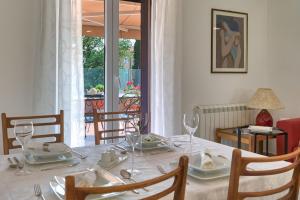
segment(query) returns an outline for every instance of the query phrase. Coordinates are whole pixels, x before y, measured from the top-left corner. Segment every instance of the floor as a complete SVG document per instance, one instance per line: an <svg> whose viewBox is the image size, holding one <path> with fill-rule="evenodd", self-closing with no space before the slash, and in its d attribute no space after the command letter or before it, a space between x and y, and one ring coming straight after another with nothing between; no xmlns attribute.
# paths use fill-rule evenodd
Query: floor
<svg viewBox="0 0 300 200"><path fill-rule="evenodd" d="M87 123L86 130L86 135L85 142L85 146L93 146L95 145L95 141L94 128L94 124L92 123L88 124Z"/></svg>

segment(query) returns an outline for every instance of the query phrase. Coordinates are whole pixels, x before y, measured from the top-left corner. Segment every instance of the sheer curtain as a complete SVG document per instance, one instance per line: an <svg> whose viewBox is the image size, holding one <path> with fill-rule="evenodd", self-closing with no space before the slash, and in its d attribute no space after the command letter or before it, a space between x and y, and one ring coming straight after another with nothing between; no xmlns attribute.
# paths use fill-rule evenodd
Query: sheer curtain
<svg viewBox="0 0 300 200"><path fill-rule="evenodd" d="M65 113L64 119L65 123L65 142L72 146L81 146L84 142L84 100L82 48L82 41L81 37L82 33L81 14L81 1L77 0L41 0L41 41L40 45L41 53L41 59L35 71L35 94L34 101L35 113L43 114L50 113L57 113L62 109Z"/></svg>
<svg viewBox="0 0 300 200"><path fill-rule="evenodd" d="M181 36L182 26L182 15L181 11L182 5L182 0L153 0L152 5L152 34L151 83L151 130L154 132L164 136L169 136L179 134L181 134L182 129L181 122L181 84L182 56L181 52L182 42Z"/></svg>

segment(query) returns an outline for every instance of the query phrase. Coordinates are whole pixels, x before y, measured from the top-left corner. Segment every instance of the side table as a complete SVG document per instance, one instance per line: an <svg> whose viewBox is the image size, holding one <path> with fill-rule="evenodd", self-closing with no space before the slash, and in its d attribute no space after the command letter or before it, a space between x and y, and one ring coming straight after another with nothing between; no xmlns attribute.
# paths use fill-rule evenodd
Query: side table
<svg viewBox="0 0 300 200"><path fill-rule="evenodd" d="M274 129L270 132L261 132L249 131L251 132L249 133L254 135L254 151L256 154L256 147L257 139L260 135L261 136L265 137L266 143L266 156L269 156L269 139L271 138L275 138L280 135L284 135L285 147L285 154L289 153L288 152L288 136L287 132L284 131L278 128L272 128Z"/></svg>
<svg viewBox="0 0 300 200"><path fill-rule="evenodd" d="M218 128L216 129L215 138L215 142L220 143L221 143L222 140L224 140L236 143L238 148L241 148L241 144L243 144L247 145L247 149L246 150L253 152L254 152L254 146L255 148L254 141L254 135L250 134L251 133L241 134L240 129L245 127L235 127L233 128ZM265 137L263 136L257 136L256 140L259 141L259 149L261 153L263 149L263 148L262 144L265 139ZM238 133L237 131L238 129Z"/></svg>

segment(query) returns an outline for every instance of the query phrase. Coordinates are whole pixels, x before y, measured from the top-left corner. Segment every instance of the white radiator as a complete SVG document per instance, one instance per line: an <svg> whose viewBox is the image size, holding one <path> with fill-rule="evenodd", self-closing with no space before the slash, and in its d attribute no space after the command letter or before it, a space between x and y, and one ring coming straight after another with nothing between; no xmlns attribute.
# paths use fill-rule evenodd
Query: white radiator
<svg viewBox="0 0 300 200"><path fill-rule="evenodd" d="M216 128L228 128L248 125L250 124L254 124L255 120L255 116L256 112L253 110L246 107L245 104L230 104L226 105L219 105L197 106L194 107L194 112L198 112L200 119L199 127L195 135L196 136L209 140L214 141Z"/></svg>

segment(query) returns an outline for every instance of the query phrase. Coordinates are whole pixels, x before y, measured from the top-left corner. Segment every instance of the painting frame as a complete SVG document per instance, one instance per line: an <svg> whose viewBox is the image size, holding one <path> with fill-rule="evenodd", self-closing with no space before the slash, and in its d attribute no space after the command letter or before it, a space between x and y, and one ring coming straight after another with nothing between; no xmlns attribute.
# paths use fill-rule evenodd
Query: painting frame
<svg viewBox="0 0 300 200"><path fill-rule="evenodd" d="M228 10L216 9L213 8L211 11L211 73L248 73L248 13L232 11Z"/></svg>

